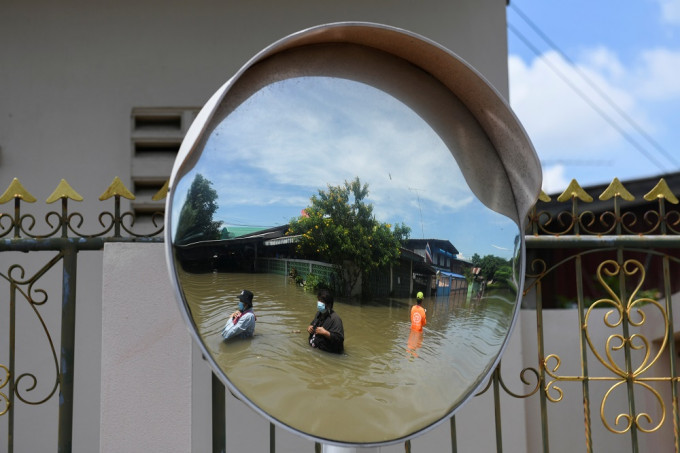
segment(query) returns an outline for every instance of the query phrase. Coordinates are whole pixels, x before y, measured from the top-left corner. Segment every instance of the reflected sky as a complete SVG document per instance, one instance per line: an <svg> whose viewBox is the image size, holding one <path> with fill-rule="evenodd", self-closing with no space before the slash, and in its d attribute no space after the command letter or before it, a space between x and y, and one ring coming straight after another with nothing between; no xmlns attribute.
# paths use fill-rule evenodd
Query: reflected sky
<svg viewBox="0 0 680 453"><path fill-rule="evenodd" d="M345 79L326 77L305 77L288 79L265 86L240 105L211 132L197 165L178 181L172 211L174 228L188 189L196 174L201 174L212 182L220 197L214 220L222 220L226 226L258 226L265 228L286 224L309 204L309 198L328 185L339 185L358 176L369 188L368 202L374 205L374 214L379 221L393 224L403 222L411 228L411 238L432 238L449 240L468 260L475 252L482 256L489 254L510 258L518 229L514 222L482 205L470 191L454 159L444 143L425 121L399 100L369 85Z"/></svg>

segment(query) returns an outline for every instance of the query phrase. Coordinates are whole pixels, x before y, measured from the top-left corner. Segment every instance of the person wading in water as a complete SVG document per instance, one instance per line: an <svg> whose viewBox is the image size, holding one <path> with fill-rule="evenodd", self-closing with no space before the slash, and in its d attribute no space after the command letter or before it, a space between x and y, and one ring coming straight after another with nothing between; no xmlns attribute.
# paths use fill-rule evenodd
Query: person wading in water
<svg viewBox="0 0 680 453"><path fill-rule="evenodd" d="M339 354L343 352L344 346L344 330L341 318L333 309L333 297L329 290L321 289L317 295L317 313L307 329L309 336L309 343L313 348L317 348L322 350Z"/></svg>
<svg viewBox="0 0 680 453"><path fill-rule="evenodd" d="M253 311L253 293L248 290L242 290L238 297L239 301L238 310L231 315L222 332L222 336L225 341L231 338L248 338L254 336L256 317Z"/></svg>
<svg viewBox="0 0 680 453"><path fill-rule="evenodd" d="M424 326L426 325L426 310L421 306L424 296L422 292L418 292L416 296L416 305L412 306L410 318L411 318L411 329L417 331L422 331Z"/></svg>

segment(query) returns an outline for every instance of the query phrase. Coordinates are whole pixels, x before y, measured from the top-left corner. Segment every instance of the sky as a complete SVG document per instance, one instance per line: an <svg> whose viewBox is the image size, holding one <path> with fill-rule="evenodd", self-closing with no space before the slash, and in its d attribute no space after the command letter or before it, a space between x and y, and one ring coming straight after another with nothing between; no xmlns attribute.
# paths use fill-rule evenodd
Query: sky
<svg viewBox="0 0 680 453"><path fill-rule="evenodd" d="M217 194L219 208L212 218L223 222L227 229L234 226L259 226L263 229L286 224L310 204L310 198L330 185L338 186L357 177L370 189L366 203L372 204L376 220L393 226L402 223L410 227L412 238L449 240L459 251L460 257L470 259L473 254L512 257L518 228L511 220L487 208L472 193L450 150L437 133L412 109L395 97L367 84L342 78L326 77L299 77L273 83L262 88L233 110L210 132L198 162L176 185L173 201L173 226L176 231L182 206L195 176L199 174L210 181ZM470 130L465 136L471 142L476 133Z"/></svg>
<svg viewBox="0 0 680 453"><path fill-rule="evenodd" d="M526 130L542 163L544 192L559 195L574 178L583 186L610 182L616 177L622 181L655 176L680 171L680 21L680 0L574 0L567 2L536 0L512 0L507 9L509 60L510 104Z"/></svg>

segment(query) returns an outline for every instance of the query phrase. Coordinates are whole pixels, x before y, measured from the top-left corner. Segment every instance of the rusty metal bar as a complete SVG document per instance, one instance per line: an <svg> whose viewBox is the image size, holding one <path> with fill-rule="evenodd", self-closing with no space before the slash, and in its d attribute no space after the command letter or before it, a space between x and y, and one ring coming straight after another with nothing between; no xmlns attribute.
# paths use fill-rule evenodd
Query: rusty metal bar
<svg viewBox="0 0 680 453"><path fill-rule="evenodd" d="M542 285L539 279L535 286L536 298L536 316L538 343L538 349L539 377L541 386L545 385L545 349L543 332L542 290ZM547 400L545 391L539 391L539 397L541 416L541 426L543 446L543 453L549 453L549 430L547 406Z"/></svg>
<svg viewBox="0 0 680 453"><path fill-rule="evenodd" d="M225 453L226 449L226 422L225 403L226 393L224 385L214 373L211 373L212 379L212 449L213 453Z"/></svg>
<svg viewBox="0 0 680 453"><path fill-rule="evenodd" d="M633 367L632 362L630 341L624 342L624 351L626 370L626 382L628 398L629 413L634 417L636 413L635 404L635 397L633 377ZM619 292L620 302L627 308L629 303L627 295L624 266L623 250L620 247L617 251L617 262L619 266ZM630 430L632 449L633 453L639 453L637 426L633 424ZM623 316L622 323L623 339L630 340L630 329L627 309L626 314Z"/></svg>
<svg viewBox="0 0 680 453"><path fill-rule="evenodd" d="M675 249L680 248L680 237L674 236L651 235L647 236L586 236L566 235L564 236L526 236L526 245L527 249L575 248L584 248L588 249L603 248L614 248L618 247L629 248L639 247L650 248L664 248Z"/></svg>
<svg viewBox="0 0 680 453"><path fill-rule="evenodd" d="M276 451L276 441L275 430L275 426L274 424L270 422L269 431L270 451L270 453L275 453Z"/></svg>
<svg viewBox="0 0 680 453"><path fill-rule="evenodd" d="M154 237L124 238L79 238L54 238L32 239L0 239L0 252L10 251L19 252L42 251L59 251L68 248L74 248L77 250L87 250L91 251L102 250L105 243L112 243L116 242L129 243L162 243L164 238Z"/></svg>
<svg viewBox="0 0 680 453"><path fill-rule="evenodd" d="M588 376L587 347L586 331L583 327L585 324L584 315L585 309L583 290L582 260L581 256L577 256L575 262L575 271L577 294L577 301L580 337L581 367L581 376ZM584 418L584 426L586 441L586 452L592 453L592 430L590 406L589 382L586 378L582 382Z"/></svg>
<svg viewBox="0 0 680 453"><path fill-rule="evenodd" d="M58 451L62 453L70 453L72 449L73 405L75 330L76 310L76 287L77 265L77 251L73 246L63 249L62 292L62 301L60 373L59 408Z"/></svg>
<svg viewBox="0 0 680 453"><path fill-rule="evenodd" d="M9 331L9 361L8 365L9 373L9 387L8 391L9 409L7 413L8 419L8 429L7 444L8 444L7 453L14 453L14 418L15 390L15 367L16 358L15 354L16 332L15 328L16 314L16 294L17 288L15 283L11 281L10 286Z"/></svg>
<svg viewBox="0 0 680 453"><path fill-rule="evenodd" d="M503 449L502 440L501 412L500 399L500 366L497 366L492 375L494 404L495 422L496 449L497 453L502 453Z"/></svg>
<svg viewBox="0 0 680 453"><path fill-rule="evenodd" d="M670 264L668 256L664 256L663 261L663 266L664 296L666 304L666 315L669 322L669 327L667 333L670 361L671 392L672 396L671 401L675 452L680 453L680 416L678 408L678 387L676 362L675 357L677 357L676 353L674 337L673 311L672 307L670 279Z"/></svg>

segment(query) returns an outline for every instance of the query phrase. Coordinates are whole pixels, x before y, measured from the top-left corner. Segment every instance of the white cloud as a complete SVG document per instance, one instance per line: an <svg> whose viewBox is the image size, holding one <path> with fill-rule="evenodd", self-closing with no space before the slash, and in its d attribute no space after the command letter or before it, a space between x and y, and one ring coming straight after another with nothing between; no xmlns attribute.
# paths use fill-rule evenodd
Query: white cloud
<svg viewBox="0 0 680 453"><path fill-rule="evenodd" d="M680 25L680 0L658 0L660 7L661 7L662 19L664 22L676 25Z"/></svg>
<svg viewBox="0 0 680 453"><path fill-rule="evenodd" d="M680 72L680 51L673 51L666 49L655 49L644 52L641 57L641 63L638 70L635 73L631 89L644 98L655 100L663 100L668 101L674 98L680 98L680 84L678 81L678 72ZM676 3L680 4L680 0Z"/></svg>
<svg viewBox="0 0 680 453"><path fill-rule="evenodd" d="M614 110L601 101L601 97L578 73L571 65L555 52L548 52L528 65L517 56L509 56L510 95L511 105L526 128L541 158L554 159L567 155L571 157L592 157L593 150L600 150L623 143L621 135L606 122L599 110L610 117L618 116ZM607 79L606 74L620 76L623 68L614 57L601 50L591 55L591 66L583 65L577 69L581 72L622 109L629 112L637 109L635 100L627 90L617 87ZM567 78L567 82L557 74ZM589 102L596 104L595 109Z"/></svg>
<svg viewBox="0 0 680 453"><path fill-rule="evenodd" d="M570 179L565 176L565 166L560 164L549 167L543 170L543 191L548 194L555 193L560 193L566 189L569 183Z"/></svg>
<svg viewBox="0 0 680 453"><path fill-rule="evenodd" d="M618 79L624 76L626 71L624 67L621 63L617 55L609 49L603 46L599 46L595 48L586 50L583 55L584 62L583 66L587 68L591 71L594 71L604 75L611 80L612 79Z"/></svg>

